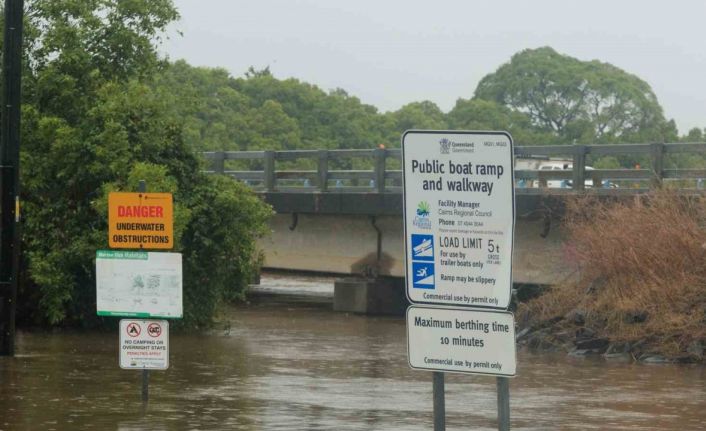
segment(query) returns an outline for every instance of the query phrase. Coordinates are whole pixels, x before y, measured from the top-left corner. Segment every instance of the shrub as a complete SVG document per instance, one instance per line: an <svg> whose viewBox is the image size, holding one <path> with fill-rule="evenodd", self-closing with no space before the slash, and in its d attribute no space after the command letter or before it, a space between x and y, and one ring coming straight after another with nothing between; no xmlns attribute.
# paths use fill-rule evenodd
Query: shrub
<svg viewBox="0 0 706 431"><path fill-rule="evenodd" d="M630 201L599 201L594 197L578 199L569 204L566 221L569 255L577 259L581 269L577 282L556 287L542 297L520 306L518 318L539 326L560 320L573 310L580 310L585 317L585 325L601 335L616 341L643 341L646 349L672 357L681 355L691 343L706 338L706 202L703 197L681 195L674 191L664 190L637 197Z"/></svg>
<svg viewBox="0 0 706 431"><path fill-rule="evenodd" d="M244 185L222 176L212 176L206 178L192 190L190 201L191 218L182 238L184 249L184 282L189 288L184 290L185 310L185 319L198 327L209 324L221 301L241 299L245 296L245 289L259 268L261 262L260 255L256 247L256 239L268 231L267 221L272 212L271 208Z"/></svg>
<svg viewBox="0 0 706 431"><path fill-rule="evenodd" d="M100 92L94 109L86 114L83 127L72 127L59 118L43 116L31 107L26 107L23 125L23 239L24 265L27 269L20 291L22 319L37 323L93 326L100 323L95 314L95 250L107 247L107 195L111 190L136 191L138 180L145 179L148 191L174 193L175 211L175 250L184 252L184 275L185 325L202 326L209 324L221 300L241 297L258 261L254 238L264 233L270 208L243 186L228 178L208 177L200 172L201 166L193 150L182 141L180 128L169 115L163 101L146 86L133 81L123 84L110 83Z"/></svg>
<svg viewBox="0 0 706 431"><path fill-rule="evenodd" d="M23 84L21 167L23 220L22 233L23 269L19 295L18 314L21 320L45 324L99 325L95 307L95 249L107 248L107 193L112 190L135 191L140 178L146 180L148 191L174 192L176 250L184 253L185 291L185 323L194 326L207 325L221 300L240 297L258 260L253 238L262 233L269 209L246 189L225 178L205 178L194 150L198 143L185 141L185 118L175 112L175 107L190 102L175 98L171 87L155 88L155 78L167 63L158 55L158 41L169 23L179 17L171 0L132 1L104 0L97 2L49 0L31 0L26 3Z"/></svg>

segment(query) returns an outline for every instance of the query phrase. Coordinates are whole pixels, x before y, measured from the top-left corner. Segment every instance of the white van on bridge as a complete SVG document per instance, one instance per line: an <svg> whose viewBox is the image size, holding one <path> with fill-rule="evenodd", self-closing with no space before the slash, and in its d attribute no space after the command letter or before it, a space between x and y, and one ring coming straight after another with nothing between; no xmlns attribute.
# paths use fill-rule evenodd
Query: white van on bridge
<svg viewBox="0 0 706 431"><path fill-rule="evenodd" d="M573 161L570 159L562 159L526 157L527 158L515 158L515 170L531 170L546 171L550 170L555 171L560 170L573 171ZM547 188L572 188L572 178L557 180L547 180L546 185ZM517 187L539 188L539 181L535 180L527 180L521 179L517 181ZM599 186L605 188L617 188L618 185L606 180ZM592 178L585 179L585 187L590 188L594 187ZM591 171L595 169L590 166L586 166L584 170Z"/></svg>

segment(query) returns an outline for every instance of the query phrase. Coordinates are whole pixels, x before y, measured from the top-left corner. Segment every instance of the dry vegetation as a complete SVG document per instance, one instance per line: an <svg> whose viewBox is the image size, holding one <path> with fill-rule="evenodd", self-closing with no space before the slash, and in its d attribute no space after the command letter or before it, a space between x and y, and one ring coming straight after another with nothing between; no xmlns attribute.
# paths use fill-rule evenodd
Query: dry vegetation
<svg viewBox="0 0 706 431"><path fill-rule="evenodd" d="M626 350L634 356L647 352L673 358L702 360L702 342L706 340L706 198L688 197L669 191L660 191L625 202L600 202L595 198L582 198L569 203L566 224L569 234L567 255L577 259L581 269L578 282L554 288L541 297L519 307L518 318L535 328L551 328L555 333L560 330L588 328L598 336L616 342L640 347Z"/></svg>

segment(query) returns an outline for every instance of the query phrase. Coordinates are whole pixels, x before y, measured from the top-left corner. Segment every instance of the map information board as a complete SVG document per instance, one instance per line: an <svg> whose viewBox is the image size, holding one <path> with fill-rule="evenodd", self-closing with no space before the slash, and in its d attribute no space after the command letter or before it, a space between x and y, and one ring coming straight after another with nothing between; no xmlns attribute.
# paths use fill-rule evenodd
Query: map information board
<svg viewBox="0 0 706 431"><path fill-rule="evenodd" d="M105 316L181 318L183 314L182 296L182 254L175 253L107 250L96 251L97 315Z"/></svg>

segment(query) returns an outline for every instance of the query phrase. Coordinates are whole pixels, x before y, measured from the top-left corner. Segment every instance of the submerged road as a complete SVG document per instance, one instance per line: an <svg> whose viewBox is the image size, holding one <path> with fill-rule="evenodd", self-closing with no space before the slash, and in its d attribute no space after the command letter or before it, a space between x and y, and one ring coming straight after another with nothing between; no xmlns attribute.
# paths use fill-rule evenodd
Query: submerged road
<svg viewBox="0 0 706 431"><path fill-rule="evenodd" d="M150 403L144 411L140 401L140 372L119 369L117 333L77 332L20 332L16 358L0 357L0 430L70 430L93 429L143 430L430 430L432 421L431 373L408 369L404 319L358 316L331 312L332 279L265 275L250 304L227 309L224 325L207 333L171 335L170 370L152 373ZM706 430L706 372L703 366L652 365L617 363L555 355L519 353L517 378L511 380L512 430ZM447 379L447 429L496 430L495 379L491 378L448 374Z"/></svg>

